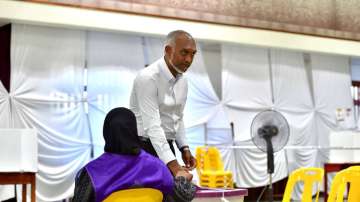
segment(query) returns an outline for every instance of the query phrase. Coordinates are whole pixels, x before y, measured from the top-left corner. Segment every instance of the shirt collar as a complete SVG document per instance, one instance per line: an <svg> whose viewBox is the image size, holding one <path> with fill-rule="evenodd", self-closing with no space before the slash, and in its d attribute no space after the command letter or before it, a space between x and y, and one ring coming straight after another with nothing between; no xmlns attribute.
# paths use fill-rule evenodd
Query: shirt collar
<svg viewBox="0 0 360 202"><path fill-rule="evenodd" d="M175 82L182 77L182 73L180 76L179 74L175 77L173 76L166 63L164 58L162 58L159 65L162 73L167 80L167 81L171 82L171 81Z"/></svg>

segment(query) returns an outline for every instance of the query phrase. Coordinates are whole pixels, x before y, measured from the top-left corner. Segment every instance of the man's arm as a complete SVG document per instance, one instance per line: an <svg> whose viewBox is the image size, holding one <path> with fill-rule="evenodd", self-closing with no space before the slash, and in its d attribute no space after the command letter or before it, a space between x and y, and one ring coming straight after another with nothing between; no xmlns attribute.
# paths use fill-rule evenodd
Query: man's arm
<svg viewBox="0 0 360 202"><path fill-rule="evenodd" d="M177 145L180 150L182 154L182 158L184 162L187 169L191 170L195 169L197 164L196 160L191 153L188 145L186 141L185 130L183 119L183 115L182 115L180 120L179 127L176 137L176 141Z"/></svg>
<svg viewBox="0 0 360 202"><path fill-rule="evenodd" d="M183 118L184 114L183 113L184 110L187 97L188 87L186 77L183 90L185 92L183 92L186 96L186 98L182 106L179 122L179 128L176 134L176 142L177 146L180 150L182 154L182 158L184 163L185 163L186 168L190 170L192 170L197 167L195 166L197 165L196 160L192 155L189 149L189 147L186 140L185 129Z"/></svg>
<svg viewBox="0 0 360 202"><path fill-rule="evenodd" d="M151 77L143 76L141 77L137 77L135 81L135 87L139 110L143 124L144 129L146 133L149 137L152 144L156 152L159 157L168 167L174 176L176 176L184 170L178 163L174 155L171 150L166 138L164 131L161 126L161 122L159 110L159 105L157 95L157 89L155 81ZM189 179L191 177L187 175L185 177ZM184 176L184 172L182 175Z"/></svg>

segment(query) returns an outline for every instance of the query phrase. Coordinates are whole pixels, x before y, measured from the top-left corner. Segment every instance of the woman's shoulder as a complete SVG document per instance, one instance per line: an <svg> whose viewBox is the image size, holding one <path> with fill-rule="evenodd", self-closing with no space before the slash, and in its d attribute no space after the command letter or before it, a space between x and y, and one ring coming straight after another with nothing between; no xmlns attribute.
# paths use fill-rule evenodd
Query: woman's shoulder
<svg viewBox="0 0 360 202"><path fill-rule="evenodd" d="M166 166L160 159L150 154L143 150L141 150L140 155L140 157L144 160L151 162L155 162L163 165Z"/></svg>

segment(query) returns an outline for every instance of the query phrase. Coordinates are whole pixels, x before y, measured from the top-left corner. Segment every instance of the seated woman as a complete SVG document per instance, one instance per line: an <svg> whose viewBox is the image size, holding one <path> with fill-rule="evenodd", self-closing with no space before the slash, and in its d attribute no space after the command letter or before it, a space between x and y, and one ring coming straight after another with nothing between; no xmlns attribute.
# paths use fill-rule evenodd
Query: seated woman
<svg viewBox="0 0 360 202"><path fill-rule="evenodd" d="M140 148L140 141L138 137L136 121L135 115L128 109L124 108L115 108L106 115L103 128L103 134L105 141L105 153L96 159L90 162L82 169L78 172L75 183L75 188L73 202L85 201L90 202L94 201L98 202L103 200L115 191L132 188L137 188L141 187L158 189L163 193L165 201L170 201L183 202L190 201L194 198L195 190L195 186L183 178L178 178L174 180L166 165L159 159L147 153Z"/></svg>

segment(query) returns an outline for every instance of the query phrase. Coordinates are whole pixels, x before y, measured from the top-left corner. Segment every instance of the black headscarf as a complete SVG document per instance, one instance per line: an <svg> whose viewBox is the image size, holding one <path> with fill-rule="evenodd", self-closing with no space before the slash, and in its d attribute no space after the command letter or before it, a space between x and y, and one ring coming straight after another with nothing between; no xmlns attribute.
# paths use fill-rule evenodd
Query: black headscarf
<svg viewBox="0 0 360 202"><path fill-rule="evenodd" d="M103 134L105 141L105 146L104 148L105 152L115 153L120 154L135 155L139 154L140 150L140 141L138 136L137 129L136 118L133 112L126 108L120 107L113 109L106 115L103 128Z"/></svg>
<svg viewBox="0 0 360 202"><path fill-rule="evenodd" d="M140 140L137 133L137 129L136 118L132 111L126 108L121 107L119 108L114 108L106 115L103 128L103 134L105 141L105 152L115 153L119 154L136 155L140 154ZM165 196L165 202L189 202L194 198L196 190L196 186L182 176L175 178L173 190L175 192L171 195Z"/></svg>

